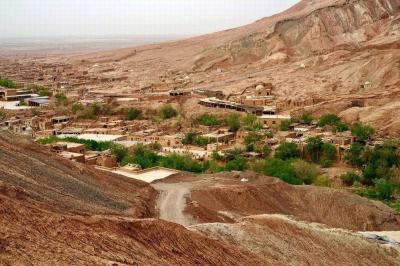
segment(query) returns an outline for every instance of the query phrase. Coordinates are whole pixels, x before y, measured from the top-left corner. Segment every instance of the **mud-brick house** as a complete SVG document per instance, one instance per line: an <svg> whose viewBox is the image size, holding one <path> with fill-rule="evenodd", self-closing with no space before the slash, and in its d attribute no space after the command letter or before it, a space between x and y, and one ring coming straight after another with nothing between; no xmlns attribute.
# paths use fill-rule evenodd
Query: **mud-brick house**
<svg viewBox="0 0 400 266"><path fill-rule="evenodd" d="M292 119L291 118L291 116L285 115L262 115L257 118L258 122L263 125L268 127L272 127L273 128L279 126L282 122L283 121Z"/></svg>
<svg viewBox="0 0 400 266"><path fill-rule="evenodd" d="M214 132L207 134L202 135L202 137L204 137L208 139L213 142L220 143L228 143L234 140L235 138L235 133L231 132L230 133L228 129L221 129Z"/></svg>
<svg viewBox="0 0 400 266"><path fill-rule="evenodd" d="M70 152L75 153L85 154L86 150L86 149L84 144L67 142L58 142L51 145L51 151L56 152L66 151Z"/></svg>
<svg viewBox="0 0 400 266"><path fill-rule="evenodd" d="M113 168L117 167L118 164L117 159L114 155L105 154L101 154L96 160L96 164L99 166L107 168Z"/></svg>
<svg viewBox="0 0 400 266"><path fill-rule="evenodd" d="M164 147L181 147L183 146L182 141L184 137L184 135L182 134L174 134L172 135L168 135L160 136L159 139L158 143L159 143Z"/></svg>
<svg viewBox="0 0 400 266"><path fill-rule="evenodd" d="M71 117L67 116L56 116L51 118L51 121L53 125L55 124L59 124L68 123L71 119Z"/></svg>

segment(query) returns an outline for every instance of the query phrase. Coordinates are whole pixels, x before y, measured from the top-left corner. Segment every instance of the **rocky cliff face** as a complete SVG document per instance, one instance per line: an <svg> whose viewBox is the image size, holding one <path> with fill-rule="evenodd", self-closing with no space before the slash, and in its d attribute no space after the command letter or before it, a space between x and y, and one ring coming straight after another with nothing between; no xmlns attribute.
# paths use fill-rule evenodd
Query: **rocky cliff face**
<svg viewBox="0 0 400 266"><path fill-rule="evenodd" d="M207 51L199 56L194 64L196 68L203 68L220 67L245 63L251 63L263 59L274 59L287 60L293 57L298 57L302 58L318 54L324 54L338 49L353 50L359 49L378 39L386 38L386 43L393 43L397 41L390 37L398 34L400 0L372 0L348 1L320 1L324 3L315 4L311 1L303 1L294 12L290 12L283 18L265 25L263 30Z"/></svg>

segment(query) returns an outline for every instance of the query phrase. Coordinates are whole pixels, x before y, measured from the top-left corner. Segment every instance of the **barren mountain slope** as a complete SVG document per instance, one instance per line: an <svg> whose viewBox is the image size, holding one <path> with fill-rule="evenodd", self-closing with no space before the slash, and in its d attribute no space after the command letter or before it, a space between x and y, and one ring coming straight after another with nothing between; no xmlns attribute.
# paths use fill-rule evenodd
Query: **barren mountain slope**
<svg viewBox="0 0 400 266"><path fill-rule="evenodd" d="M98 216L76 216L64 215L45 210L48 206L34 206L29 203L29 196L21 198L22 192L7 185L7 190L13 193L5 193L3 184L0 191L0 265L64 265L266 265L271 263L275 265L284 265L275 260L267 258L261 259L256 255L242 250L222 241L218 241L190 232L183 227L174 224L152 219L144 220L136 220L126 217Z"/></svg>
<svg viewBox="0 0 400 266"><path fill-rule="evenodd" d="M308 224L294 220L285 216L275 215L261 215L257 216L246 217L239 222L234 224L223 224L219 223L207 224L202 224L189 227L195 231L199 231L230 243L236 246L240 246L248 249L263 257L276 258L282 263L286 265L300 266L305 265L350 265L400 265L400 259L398 251L393 248L387 248L379 249L375 243L371 243L362 238L358 235L336 229L328 229L316 224Z"/></svg>
<svg viewBox="0 0 400 266"><path fill-rule="evenodd" d="M96 170L75 165L63 159L54 158L46 152L40 152L35 144L1 133L0 140L1 177L0 184L0 265L7 265L72 265L251 265L295 265L310 264L319 265L326 261L334 261L342 265L377 263L384 265L395 265L399 255L397 250L368 242L346 232L333 236L328 232L303 224L290 223L284 220L249 218L234 224L199 225L188 230L183 226L155 219L136 219L150 215L154 209L153 192L148 185L119 176L99 174ZM226 174L227 181L217 178L211 179L226 185L237 178L232 174ZM196 179L206 185L210 182L207 176L193 177L187 175L186 179ZM232 191L229 200L240 198ZM178 175L166 181L174 183L174 178L184 180ZM215 205L220 206L222 200L216 200ZM382 211L381 217L389 217ZM289 189L283 185L280 189ZM332 211L338 210L333 206ZM342 200L337 204L344 204Z"/></svg>
<svg viewBox="0 0 400 266"><path fill-rule="evenodd" d="M224 65L230 64L249 63L268 57L276 53L284 54L289 57L307 57L312 55L325 54L340 49L355 51L367 46L371 49L374 42L377 49L384 45L386 49L391 45L398 48L399 37L392 39L399 31L392 26L399 23L393 18L399 15L399 0L361 0L359 1L324 1L319 5L313 5L304 0L299 6L310 4L308 8L294 9L278 21L270 23L268 27L259 32L248 35L243 38L228 43L204 54L194 63L198 66L211 66L210 61L217 65L223 62ZM383 41L378 44L376 39Z"/></svg>
<svg viewBox="0 0 400 266"><path fill-rule="evenodd" d="M88 167L65 160L47 151L44 147L7 133L0 133L0 181L6 186L11 185L16 187L15 196L19 197L21 191L21 197L30 197L33 203L44 204L61 212L92 214L118 214L136 217L148 217L152 215L156 191L147 184L136 180L120 177L104 172L100 172Z"/></svg>
<svg viewBox="0 0 400 266"><path fill-rule="evenodd" d="M97 69L110 68L115 70L107 72L107 77L126 76L128 81L107 84L107 91L120 92L137 92L143 85L149 86L155 90L169 90L175 88L204 88L214 90L221 90L227 95L243 92L245 88L261 80L275 85L274 93L277 97L277 103L280 112L303 112L303 108L316 115L329 111L339 113L343 112L344 117L369 123L376 127L380 134L399 134L399 124L391 119L387 119L388 113L382 112L370 117L370 108L376 110L383 109L388 110L386 104L391 102L390 112L399 113L400 93L400 0L333 0L319 1L303 0L293 7L277 15L259 20L249 25L185 40L62 58L38 60L39 62L60 61L88 69L95 74ZM365 108L354 114L345 111L351 108L354 100L360 100ZM196 101L189 101L183 106L190 112L200 112ZM184 84L179 81L186 78Z"/></svg>
<svg viewBox="0 0 400 266"><path fill-rule="evenodd" d="M130 65L134 68L149 63L159 64L171 68L184 66L204 69L213 66L223 66L247 63L253 63L277 53L283 53L291 57L307 57L313 55L325 54L340 49L356 51L364 47L373 48L383 48L398 47L399 33L399 24L398 17L400 13L399 0L326 0L322 1L302 0L301 2L284 12L255 22L246 26L179 41L137 47L78 56L68 57L68 61L77 63L88 62L96 63L113 62Z"/></svg>
<svg viewBox="0 0 400 266"><path fill-rule="evenodd" d="M203 176L200 182L195 180L186 212L196 218L201 222L217 222L226 221L221 213L231 217L238 217L259 214L278 214L291 215L301 220L320 223L331 227L362 231L400 230L400 215L382 203L366 199L352 193L334 189L309 186L292 186L275 178L249 173L244 173L235 175L227 173L216 175ZM248 183L239 182L242 178L249 179Z"/></svg>

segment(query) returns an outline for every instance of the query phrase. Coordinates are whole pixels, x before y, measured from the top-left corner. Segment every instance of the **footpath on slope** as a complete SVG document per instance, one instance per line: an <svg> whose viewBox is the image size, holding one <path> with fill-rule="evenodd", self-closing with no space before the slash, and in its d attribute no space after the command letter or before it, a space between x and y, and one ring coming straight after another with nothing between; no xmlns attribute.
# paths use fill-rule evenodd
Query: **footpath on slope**
<svg viewBox="0 0 400 266"><path fill-rule="evenodd" d="M194 219L189 216L183 213L186 206L186 200L190 197L191 189L194 185L191 183L155 183L157 184L152 184L153 188L160 192L157 202L157 208L159 212L159 218L162 219L185 226L189 226L195 224Z"/></svg>

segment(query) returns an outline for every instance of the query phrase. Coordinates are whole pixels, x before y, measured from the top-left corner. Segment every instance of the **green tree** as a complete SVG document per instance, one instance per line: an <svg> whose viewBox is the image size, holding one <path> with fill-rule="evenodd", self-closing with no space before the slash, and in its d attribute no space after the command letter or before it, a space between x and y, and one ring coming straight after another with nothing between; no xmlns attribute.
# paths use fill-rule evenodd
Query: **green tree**
<svg viewBox="0 0 400 266"><path fill-rule="evenodd" d="M376 194L378 199L383 200L390 200L394 197L393 196L395 190L395 186L392 184L383 179L379 179L376 183L374 187Z"/></svg>
<svg viewBox="0 0 400 266"><path fill-rule="evenodd" d="M160 166L179 170L184 171L199 173L203 172L203 166L196 160L195 160L188 156L184 156L176 154L172 154L162 158L160 162Z"/></svg>
<svg viewBox="0 0 400 266"><path fill-rule="evenodd" d="M142 115L142 111L138 109L134 108L130 108L127 113L127 120L131 120L130 121L138 119Z"/></svg>
<svg viewBox="0 0 400 266"><path fill-rule="evenodd" d="M349 162L351 165L360 167L364 164L364 160L363 155L365 151L365 146L362 144L358 142L355 142L351 144L350 148L347 152L345 156L345 160Z"/></svg>
<svg viewBox="0 0 400 266"><path fill-rule="evenodd" d="M219 165L218 161L214 160L209 160L211 161L206 161L205 164L204 169L205 169L207 173L212 174L222 172L226 169L224 167Z"/></svg>
<svg viewBox="0 0 400 266"><path fill-rule="evenodd" d="M200 147L205 147L209 144L212 142L208 139L208 138L200 136L196 136L194 140L194 141L193 145L194 144Z"/></svg>
<svg viewBox="0 0 400 266"><path fill-rule="evenodd" d="M13 89L17 88L17 84L10 80L5 78L1 78L0 76L0 86L7 88Z"/></svg>
<svg viewBox="0 0 400 266"><path fill-rule="evenodd" d="M356 137L357 141L362 142L364 142L370 139L371 137L375 132L374 128L371 127L360 122L359 122L357 123L356 123L352 126L351 131L353 136Z"/></svg>
<svg viewBox="0 0 400 266"><path fill-rule="evenodd" d="M228 161L231 160L236 159L234 158L239 157L245 152L240 148L235 147L235 148L228 150L225 151L225 154L226 158Z"/></svg>
<svg viewBox="0 0 400 266"><path fill-rule="evenodd" d="M361 177L354 172L348 172L340 176L343 183L348 186L352 186L355 182L359 182L361 179Z"/></svg>
<svg viewBox="0 0 400 266"><path fill-rule="evenodd" d="M215 115L209 114L203 114L195 119L195 123L205 126L216 126L221 124L220 120Z"/></svg>
<svg viewBox="0 0 400 266"><path fill-rule="evenodd" d="M186 134L182 141L182 144L187 145L196 145L202 147L204 147L213 142L208 139L208 138L200 136L199 135L193 132L190 132Z"/></svg>
<svg viewBox="0 0 400 266"><path fill-rule="evenodd" d="M282 131L289 131L290 129L290 127L292 123L293 122L289 119L288 119L281 121L281 123L279 125L279 129Z"/></svg>
<svg viewBox="0 0 400 266"><path fill-rule="evenodd" d="M0 119L2 119L6 117L6 111L5 113L4 109L1 108L0 111Z"/></svg>
<svg viewBox="0 0 400 266"><path fill-rule="evenodd" d="M343 122L339 121L341 122L337 122L335 125L335 129L339 132L344 132L349 130L349 128L347 124Z"/></svg>
<svg viewBox="0 0 400 266"><path fill-rule="evenodd" d="M255 145L255 144L263 139L263 136L255 132L251 132L245 137L244 141L245 145Z"/></svg>
<svg viewBox="0 0 400 266"><path fill-rule="evenodd" d="M190 132L185 135L185 136L182 140L182 144L186 145L190 145L194 143L195 137L196 139L197 134L193 132Z"/></svg>
<svg viewBox="0 0 400 266"><path fill-rule="evenodd" d="M247 169L248 165L248 161L244 158L240 156L239 156L237 157L236 157L232 160L228 161L228 162L225 167L227 171L243 171Z"/></svg>
<svg viewBox="0 0 400 266"><path fill-rule="evenodd" d="M47 96L49 97L52 96L52 93L49 89L39 85L33 84L31 84L27 86L27 89L32 91L42 97Z"/></svg>
<svg viewBox="0 0 400 266"><path fill-rule="evenodd" d="M305 147L305 151L307 156L308 157L315 163L319 163L322 155L324 143L321 137L311 137L307 139Z"/></svg>
<svg viewBox="0 0 400 266"><path fill-rule="evenodd" d="M178 113L170 104L166 104L160 108L159 113L162 119L165 120L170 119L177 116L178 114Z"/></svg>
<svg viewBox="0 0 400 266"><path fill-rule="evenodd" d="M329 125L332 126L336 125L339 121L340 123L340 118L336 115L332 113L328 113L321 116L319 122L319 126L322 127Z"/></svg>
<svg viewBox="0 0 400 266"><path fill-rule="evenodd" d="M246 114L246 116L244 116L242 120L243 120L243 123L246 128L248 128L252 129L253 127L257 122L257 116L253 114Z"/></svg>
<svg viewBox="0 0 400 266"><path fill-rule="evenodd" d="M335 146L329 143L324 143L322 149L322 156L320 162L323 167L327 167L331 166L334 161L335 160L337 151Z"/></svg>
<svg viewBox="0 0 400 266"><path fill-rule="evenodd" d="M271 155L272 151L271 147L268 145L263 145L260 151L262 154L264 158L268 158Z"/></svg>
<svg viewBox="0 0 400 266"><path fill-rule="evenodd" d="M296 175L296 173L290 161L285 161L277 158L273 158L275 159L268 160L265 165L264 172L265 175L279 178L286 182L290 184L296 185L300 185L303 184L303 180L299 179Z"/></svg>
<svg viewBox="0 0 400 266"><path fill-rule="evenodd" d="M223 156L221 156L218 152L214 151L213 152L211 156L211 158L215 161L221 161L223 160Z"/></svg>
<svg viewBox="0 0 400 266"><path fill-rule="evenodd" d="M311 125L311 124L314 119L309 113L305 113L301 116L300 121L300 122L307 125Z"/></svg>
<svg viewBox="0 0 400 266"><path fill-rule="evenodd" d="M248 114L242 119L243 123L243 124L246 130L251 131L257 131L263 128L263 125L258 122L257 120L257 116L253 114Z"/></svg>
<svg viewBox="0 0 400 266"><path fill-rule="evenodd" d="M289 159L296 158L300 157L300 151L297 145L297 144L290 142L283 142L277 149L275 155L275 157L283 160L287 160Z"/></svg>
<svg viewBox="0 0 400 266"><path fill-rule="evenodd" d="M240 116L238 114L234 113L231 114L230 113L226 119L226 123L228 127L230 132L237 132L240 128L241 127L240 122Z"/></svg>
<svg viewBox="0 0 400 266"><path fill-rule="evenodd" d="M72 113L76 114L77 113L80 111L84 110L84 106L79 102L74 103L71 107L71 109Z"/></svg>
<svg viewBox="0 0 400 266"><path fill-rule="evenodd" d="M115 155L119 163L120 162L123 160L123 158L127 156L128 152L127 148L126 148L121 145L113 144L111 150L112 154Z"/></svg>
<svg viewBox="0 0 400 266"><path fill-rule="evenodd" d="M135 164L139 165L144 169L150 168L153 167L158 166L160 165L161 157L154 152L147 149L142 145L139 145L134 148L133 153L131 153L124 157L121 163L123 165L125 165L129 163L131 164Z"/></svg>
<svg viewBox="0 0 400 266"><path fill-rule="evenodd" d="M304 183L309 185L313 183L315 179L319 176L319 171L316 165L306 162L302 160L295 160L292 164L296 177L302 180Z"/></svg>
<svg viewBox="0 0 400 266"><path fill-rule="evenodd" d="M377 146L372 150L365 149L369 152L365 152L362 154L363 168L363 183L367 185L372 185L375 180L382 179L389 179L391 176L392 168L400 167L400 157L398 145L394 143L387 142L383 145Z"/></svg>
<svg viewBox="0 0 400 266"><path fill-rule="evenodd" d="M62 106L66 106L68 104L68 100L65 94L63 93L57 93L55 96L56 101L56 105L59 106L64 105Z"/></svg>

